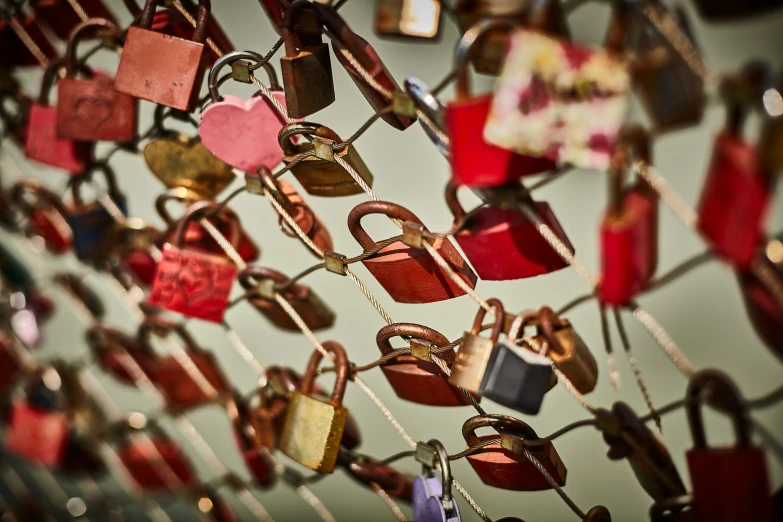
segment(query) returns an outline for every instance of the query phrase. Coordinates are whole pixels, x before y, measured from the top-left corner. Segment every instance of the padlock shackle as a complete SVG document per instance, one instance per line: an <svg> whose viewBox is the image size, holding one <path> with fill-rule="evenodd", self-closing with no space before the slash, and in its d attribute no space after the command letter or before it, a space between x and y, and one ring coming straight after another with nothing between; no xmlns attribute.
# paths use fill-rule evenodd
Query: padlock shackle
<svg viewBox="0 0 783 522"><path fill-rule="evenodd" d="M562 356L566 355L567 352L557 337L555 330L556 325L561 326L568 324L555 315L554 311L549 306L545 306L540 309L538 316L539 320L539 326L549 346L549 350L554 352Z"/></svg>
<svg viewBox="0 0 783 522"><path fill-rule="evenodd" d="M76 51L79 44L87 31L91 29L106 30L110 31L111 35L116 38L119 35L120 31L116 24L108 20L100 18L89 18L76 26L71 33L68 39L64 61L66 69L66 78L74 78L77 71L77 56Z"/></svg>
<svg viewBox="0 0 783 522"><path fill-rule="evenodd" d="M327 341L322 344L325 351L332 354L335 358L336 376L334 388L329 400L329 404L336 408L341 407L350 370L347 356L343 347L337 341ZM315 350L312 355L300 383L299 390L303 395L310 395L313 391L314 383L318 367L324 355L319 350Z"/></svg>
<svg viewBox="0 0 783 522"><path fill-rule="evenodd" d="M475 446L480 443L480 439L475 433L477 429L486 427L497 428L503 432L519 436L526 440L540 440L534 429L526 423L516 418L510 416L497 414L485 414L472 417L465 421L462 428L462 433L467 445L471 447Z"/></svg>
<svg viewBox="0 0 783 522"><path fill-rule="evenodd" d="M208 86L211 98L213 102L219 102L222 98L219 92L219 88L223 81L219 76L220 70L226 65L231 64L239 60L243 60L255 63L260 64L267 74L270 82L270 88L273 90L280 87L276 73L268 60L264 61L264 56L258 53L251 51L233 51L222 56L214 63L209 73L208 80ZM228 75L223 78L230 78L232 75Z"/></svg>
<svg viewBox="0 0 783 522"><path fill-rule="evenodd" d="M460 41L457 47L455 59L456 63L456 101L465 100L471 97L471 92L468 67L471 56L470 55L471 51L476 43L480 41L488 34L492 31L500 29L510 32L516 27L511 21L502 19L483 19L465 32Z"/></svg>
<svg viewBox="0 0 783 522"><path fill-rule="evenodd" d="M441 442L436 439L430 439L427 444L435 449L440 469L442 484L442 493L441 504L452 506L451 509L453 512L453 499L451 489L452 480L453 480L447 451ZM425 466L425 473L431 473L432 469ZM446 517L449 518L448 512Z"/></svg>
<svg viewBox="0 0 783 522"><path fill-rule="evenodd" d="M49 62L44 70L38 97L37 102L40 105L48 107L51 89L56 81L60 78L60 73L64 67L64 62L61 58L60 60L53 60Z"/></svg>
<svg viewBox="0 0 783 522"><path fill-rule="evenodd" d="M297 205L293 203L281 185L282 181L275 178L270 170L264 166L260 166L254 173L246 173L245 177L246 181L250 177L258 177L263 190L271 195L283 208L288 213L292 216L297 216ZM282 224L284 219L281 213L279 217L281 231L287 235L289 234ZM302 205L312 213L312 210L306 205ZM291 144L290 137L284 143ZM304 232L309 234L309 229Z"/></svg>
<svg viewBox="0 0 783 522"><path fill-rule="evenodd" d="M105 161L90 164L80 175L70 177L69 182L73 203L76 208L80 208L85 205L81 196L81 187L84 182L91 182L93 173L98 172L102 173L107 184L107 193L112 200L116 202L124 196L119 189L113 169Z"/></svg>
<svg viewBox="0 0 783 522"><path fill-rule="evenodd" d="M42 209L38 206L39 202L47 204L55 211L61 215L64 220L68 212L63 202L57 195L42 184L38 180L31 178L24 178L14 183L10 188L8 193L10 201L28 215L35 210ZM24 196L29 193L35 197L35 203L29 202Z"/></svg>
<svg viewBox="0 0 783 522"><path fill-rule="evenodd" d="M413 323L395 323L381 328L376 335L376 342L382 354L386 355L393 351L393 348L390 341L393 337L408 337L410 341L415 339L439 347L449 344L449 340L443 334L429 327ZM439 357L445 361L448 367L452 364L455 359L455 353L453 349L442 353L432 355Z"/></svg>
<svg viewBox="0 0 783 522"><path fill-rule="evenodd" d="M735 383L724 373L717 370L702 370L691 377L686 392L686 414L694 443L694 449L707 449L707 441L704 426L701 406L703 402L707 401L715 408L731 416L737 441L736 448L751 448L750 423L744 401ZM710 393L705 397L703 392Z"/></svg>
<svg viewBox="0 0 783 522"><path fill-rule="evenodd" d="M196 18L196 26L193 34L192 41L200 44L204 44L207 37L206 32L209 21L211 9L211 0L198 0L198 8ZM154 16L160 0L147 0L139 18L138 27L147 30L151 30Z"/></svg>
<svg viewBox="0 0 783 522"><path fill-rule="evenodd" d="M172 333L176 335L182 340L186 347L186 351L193 353L200 353L202 350L185 326L159 316L147 315L138 328L136 337L138 345L144 349L151 356L156 356L151 344L152 336L166 337Z"/></svg>
<svg viewBox="0 0 783 522"><path fill-rule="evenodd" d="M262 279L271 279L278 285L284 284L290 279L285 274L271 268L254 265L248 265L246 268L239 272L237 278L241 286L246 290L252 290L256 288ZM288 299L296 300L305 298L309 288L302 284L296 283L287 286L283 292ZM257 293L249 297L253 298L267 299Z"/></svg>
<svg viewBox="0 0 783 522"><path fill-rule="evenodd" d="M342 141L338 134L328 127L315 123L303 121L299 122L292 122L281 129L278 134L278 142L286 156L293 156L298 153L295 145L291 142L291 138L297 135L316 136L338 142Z"/></svg>
<svg viewBox="0 0 783 522"><path fill-rule="evenodd" d="M239 222L238 216L232 211L226 207L220 208L221 204L213 201L197 201L189 206L185 213L176 226L171 244L178 248L182 248L185 233L190 222L197 219L205 219L214 215L214 219L227 219L230 225L229 233L226 238L232 246L237 249L242 239L242 231Z"/></svg>
<svg viewBox="0 0 783 522"><path fill-rule="evenodd" d="M178 201L187 204L191 204L201 199L201 196L193 190L183 187L176 187L167 190L158 196L155 201L155 208L158 214L164 221L169 228L177 222L171 215L167 208L168 203L172 201Z"/></svg>
<svg viewBox="0 0 783 522"><path fill-rule="evenodd" d="M486 303L495 310L495 320L490 335L490 340L495 344L498 340L500 334L503 330L505 319L505 313L503 304L499 299L495 298L486 299ZM487 312L483 307L479 307L470 331L471 335L480 335L482 324Z"/></svg>
<svg viewBox="0 0 783 522"><path fill-rule="evenodd" d="M318 4L311 3L309 0L295 0L289 4L284 15L281 30L284 43L284 48L286 57L295 57L298 53L296 46L296 42L294 37L296 33L295 28L295 24L299 19L303 10L308 9L314 10L320 19L320 12L315 9Z"/></svg>
<svg viewBox="0 0 783 522"><path fill-rule="evenodd" d="M583 521L586 522L612 522L611 515L609 511L606 507L598 505L594 507L587 512Z"/></svg>
<svg viewBox="0 0 783 522"><path fill-rule="evenodd" d="M538 320L539 312L534 309L527 309L520 312L515 316L508 329L507 334L508 341L513 344L519 339L519 335L523 328L529 323L534 320Z"/></svg>
<svg viewBox="0 0 783 522"><path fill-rule="evenodd" d="M391 218L395 218L405 222L412 222L423 226L423 224L416 215L407 209L394 203L383 201L367 201L360 204L353 208L349 214L347 221L349 230L355 239L364 250L370 250L377 244L363 228L361 224L361 219L365 216L373 214L383 214Z"/></svg>

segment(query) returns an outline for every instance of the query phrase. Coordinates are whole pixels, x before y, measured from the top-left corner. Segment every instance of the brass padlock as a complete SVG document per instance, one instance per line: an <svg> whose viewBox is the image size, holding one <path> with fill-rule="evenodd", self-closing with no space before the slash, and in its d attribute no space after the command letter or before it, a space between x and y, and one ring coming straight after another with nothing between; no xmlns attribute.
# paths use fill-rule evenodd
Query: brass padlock
<svg viewBox="0 0 783 522"><path fill-rule="evenodd" d="M314 351L301 382L300 388L292 396L279 444L280 451L301 464L321 473L332 473L335 467L343 434L345 429L348 410L342 406L342 402L349 373L348 359L342 346L334 341L323 342L324 349L335 356L336 374L335 386L328 402L323 402L312 396L314 382L318 366L323 356L320 351Z"/></svg>
<svg viewBox="0 0 783 522"><path fill-rule="evenodd" d="M495 310L495 321L489 338L480 336L481 326L486 313L485 308L480 308L475 318L471 330L463 335L449 381L453 385L461 387L475 394L480 393L481 384L492 352L504 325L504 309L502 303L496 299L488 299L487 303Z"/></svg>
<svg viewBox="0 0 783 522"><path fill-rule="evenodd" d="M304 122L289 124L280 131L278 138L280 145L284 152L283 161L287 166L301 154L314 151L314 155L308 157L291 167L291 171L307 192L313 196L335 197L359 194L363 192L362 188L354 179L334 158L340 158L350 165L367 186L372 187L373 177L353 145L349 145L341 150L334 150L333 145L342 141L334 131L325 126ZM311 135L315 141L294 144L290 139L297 135Z"/></svg>
<svg viewBox="0 0 783 522"><path fill-rule="evenodd" d="M598 368L596 360L589 349L581 338L576 332L568 320L558 318L550 308L545 306L539 312L539 342L546 342L548 346L548 355L559 369L571 382L580 394L587 394L595 388L597 382Z"/></svg>

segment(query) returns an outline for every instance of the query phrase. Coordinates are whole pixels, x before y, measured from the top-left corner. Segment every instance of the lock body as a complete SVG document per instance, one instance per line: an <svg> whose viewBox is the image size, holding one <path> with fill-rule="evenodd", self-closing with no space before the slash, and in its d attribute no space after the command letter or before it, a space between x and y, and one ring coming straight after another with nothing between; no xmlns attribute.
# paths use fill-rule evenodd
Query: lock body
<svg viewBox="0 0 783 522"><path fill-rule="evenodd" d="M63 462L70 428L70 423L66 414L59 411L35 407L23 401L17 401L12 405L9 427L5 435L5 446L8 451L25 459L39 464L51 469L60 467Z"/></svg>
<svg viewBox="0 0 783 522"><path fill-rule="evenodd" d="M401 399L420 404L445 407L469 405L470 402L461 391L450 384L447 378L436 364L432 362L426 362L410 355L403 355L380 367L382 371L397 395Z"/></svg>
<svg viewBox="0 0 783 522"><path fill-rule="evenodd" d="M164 492L192 485L194 473L185 455L176 443L152 437L147 440L132 440L118 451L118 455L126 469L138 486L145 492Z"/></svg>
<svg viewBox="0 0 783 522"><path fill-rule="evenodd" d="M494 345L480 385L480 393L487 398L502 405L533 416L539 412L544 396L550 387L552 376L551 361L547 358L519 348L514 348L504 342Z"/></svg>
<svg viewBox="0 0 783 522"><path fill-rule="evenodd" d="M597 363L590 350L568 321L560 319L560 325L556 327L554 335L563 350L549 350L548 355L558 368L571 382L578 391L583 394L590 393L595 387L597 383L598 369ZM540 344L551 341L548 336L536 338Z"/></svg>
<svg viewBox="0 0 783 522"><path fill-rule="evenodd" d="M457 522L462 521L457 503L452 500L452 504L454 508L453 512L448 516L442 503L443 495L443 486L441 477L428 477L421 475L414 478L412 488L412 500L414 516L416 521L427 522Z"/></svg>
<svg viewBox="0 0 783 522"><path fill-rule="evenodd" d="M132 142L136 136L137 112L137 100L132 96L115 91L113 82L106 78L87 79L65 78L58 82L57 118L57 133L59 137L76 141L101 141Z"/></svg>
<svg viewBox="0 0 783 522"><path fill-rule="evenodd" d="M157 360L148 368L150 380L156 383L165 397L169 406L180 409L188 409L198 407L210 401L213 397L204 389L198 383L174 356L168 356ZM190 352L186 355L191 359L194 366L194 374L201 373L209 384L218 394L225 392L228 388L215 360L209 353L195 352Z"/></svg>
<svg viewBox="0 0 783 522"><path fill-rule="evenodd" d="M331 64L328 45L324 43L301 48L294 56L282 56L281 61L281 69L285 90L286 102L290 118L303 118L321 110L332 104L335 100L335 95Z"/></svg>
<svg viewBox="0 0 783 522"><path fill-rule="evenodd" d="M59 138L57 132L57 108L37 104L33 104L30 109L25 146L25 154L27 158L49 166L59 168L73 174L77 174L84 171L94 151L94 144L86 142L77 142L71 139Z"/></svg>
<svg viewBox="0 0 783 522"><path fill-rule="evenodd" d="M62 254L69 251L72 247L73 243L73 236L72 231L69 226L64 217L51 210L39 209L33 209L28 216L33 233L39 235L45 240L47 248L52 252L56 254Z"/></svg>
<svg viewBox="0 0 783 522"><path fill-rule="evenodd" d="M82 205L72 208L68 214L67 221L73 233L73 246L76 256L82 260L98 260L107 254L106 248L111 245L117 227L117 223L105 207L97 201L86 205ZM124 196L116 195L112 199L123 215L127 215L127 202Z"/></svg>
<svg viewBox="0 0 783 522"><path fill-rule="evenodd" d="M291 171L308 194L325 197L336 197L354 195L363 193L363 189L343 167L335 162L322 159L311 155L293 167ZM333 153L348 163L366 184L371 187L374 177L352 144L341 151ZM294 154L287 154L283 156L283 162L287 165L293 161L297 155L313 150L314 146L310 143L302 143L293 146Z"/></svg>
<svg viewBox="0 0 783 522"><path fill-rule="evenodd" d="M182 39L189 40L193 37L194 29L187 19L178 11L174 8L164 8L157 11L154 15L151 28L156 32L162 33ZM206 34L216 45L220 49L222 53L226 54L234 50L234 46L216 19L212 16L206 29ZM213 49L207 48L208 58L207 65L212 66L220 57ZM195 17L197 13L192 2L181 2L181 4Z"/></svg>
<svg viewBox="0 0 783 522"><path fill-rule="evenodd" d="M449 381L452 385L461 387L473 393L479 393L494 345L493 341L477 334L466 332L463 337L454 363Z"/></svg>

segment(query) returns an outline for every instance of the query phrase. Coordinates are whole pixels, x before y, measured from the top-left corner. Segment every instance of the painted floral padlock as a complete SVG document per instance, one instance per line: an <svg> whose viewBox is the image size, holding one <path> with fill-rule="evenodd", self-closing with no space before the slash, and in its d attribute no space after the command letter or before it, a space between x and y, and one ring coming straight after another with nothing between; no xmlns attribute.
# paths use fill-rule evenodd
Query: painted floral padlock
<svg viewBox="0 0 783 522"><path fill-rule="evenodd" d="M501 73L484 133L487 142L527 156L545 157L560 163L569 163L578 167L602 170L608 169L616 138L627 113L630 78L628 66L621 55L625 34L619 27L623 17L616 13L611 26L605 49L596 49L572 44L529 29L519 29L510 38L504 67ZM537 18L534 12L533 27Z"/></svg>
<svg viewBox="0 0 783 522"><path fill-rule="evenodd" d="M203 217L207 209L211 207L211 202L197 202L191 206L179 223L172 243L166 243L162 248L163 257L159 264L149 299L150 304L181 313L187 316L214 322L222 321L232 286L237 274L237 267L225 257L182 248L183 237L190 222ZM237 233L232 243L238 246L239 238Z"/></svg>
<svg viewBox="0 0 783 522"><path fill-rule="evenodd" d="M209 84L211 100L202 112L199 133L203 143L216 157L230 165L244 171L255 172L261 166L272 170L282 162L283 152L278 143L278 133L288 122L286 118L269 98L260 91L247 100L231 95L220 95L218 88L223 79L219 79L219 71L229 63L239 74L229 74L225 78L233 78L244 83L249 83L251 73L248 69L248 61L252 63L263 63L270 81L269 91L281 107L286 108L285 94L280 87L273 69L268 63L263 62L263 56L249 51L228 53L216 62L209 75ZM242 75L243 71L247 72L247 77Z"/></svg>

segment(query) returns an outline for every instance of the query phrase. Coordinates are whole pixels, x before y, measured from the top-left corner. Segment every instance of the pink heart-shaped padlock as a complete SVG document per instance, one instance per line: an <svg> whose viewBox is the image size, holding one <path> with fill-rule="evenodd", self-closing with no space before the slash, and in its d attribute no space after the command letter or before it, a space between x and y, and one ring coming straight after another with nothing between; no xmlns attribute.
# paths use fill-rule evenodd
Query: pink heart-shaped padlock
<svg viewBox="0 0 783 522"><path fill-rule="evenodd" d="M278 133L287 122L270 100L258 92L248 101L235 96L225 95L222 101L210 104L202 113L199 134L203 143L217 158L234 167L247 172L255 172L261 165L272 170L282 162L283 153L278 143ZM272 95L285 107L285 94L281 91L272 91Z"/></svg>

